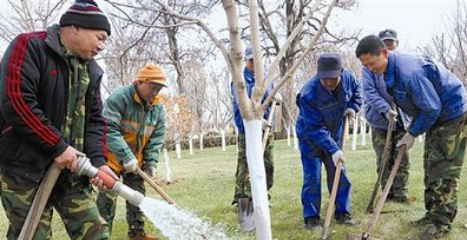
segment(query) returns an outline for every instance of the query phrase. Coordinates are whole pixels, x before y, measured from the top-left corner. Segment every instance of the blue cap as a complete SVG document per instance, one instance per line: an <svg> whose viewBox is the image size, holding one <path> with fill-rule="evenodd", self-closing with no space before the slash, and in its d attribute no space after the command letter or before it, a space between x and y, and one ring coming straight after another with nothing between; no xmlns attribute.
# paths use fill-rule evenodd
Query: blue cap
<svg viewBox="0 0 467 240"><path fill-rule="evenodd" d="M342 57L337 53L322 53L318 59L317 64L318 67L317 76L319 79L332 78L338 78L341 74L343 69L342 64Z"/></svg>
<svg viewBox="0 0 467 240"><path fill-rule="evenodd" d="M392 40L397 41L397 32L395 30L391 29L387 29L382 31L378 35L380 39L384 41L385 40Z"/></svg>
<svg viewBox="0 0 467 240"><path fill-rule="evenodd" d="M245 53L245 58L246 60L250 60L253 59L253 50L251 46L247 46L249 47L246 47L245 51L244 55Z"/></svg>

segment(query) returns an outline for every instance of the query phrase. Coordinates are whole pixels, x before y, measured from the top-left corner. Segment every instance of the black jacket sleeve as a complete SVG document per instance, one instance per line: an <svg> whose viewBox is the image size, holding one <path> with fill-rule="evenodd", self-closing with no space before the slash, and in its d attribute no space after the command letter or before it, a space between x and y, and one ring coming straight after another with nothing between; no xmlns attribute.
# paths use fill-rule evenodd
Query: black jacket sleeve
<svg viewBox="0 0 467 240"><path fill-rule="evenodd" d="M40 53L39 41L38 38L45 37L37 33L20 34L8 47L1 63L0 78L0 110L4 117L7 123L13 127L15 133L19 134L29 142L40 149L50 153L53 158L58 156L65 151L68 145L64 140L59 130L55 128L39 106L38 101L39 83L41 74L39 57Z"/></svg>

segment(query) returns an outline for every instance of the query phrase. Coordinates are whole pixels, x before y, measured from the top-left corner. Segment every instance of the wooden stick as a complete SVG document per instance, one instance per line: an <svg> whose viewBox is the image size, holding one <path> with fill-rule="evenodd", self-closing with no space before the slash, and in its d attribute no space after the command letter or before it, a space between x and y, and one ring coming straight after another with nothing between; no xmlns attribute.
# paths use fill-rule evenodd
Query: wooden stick
<svg viewBox="0 0 467 240"><path fill-rule="evenodd" d="M343 165L342 161L338 161L337 165L336 166L335 176L332 189L331 194L328 205L327 212L324 224L322 231L322 234L321 239L326 240L324 239L328 239L328 231L333 213L338 188L339 184L340 177ZM346 135L348 131L348 117L345 117L343 133L341 141L341 150L344 151L346 140Z"/></svg>
<svg viewBox="0 0 467 240"><path fill-rule="evenodd" d="M275 112L276 104L276 100L273 100L270 113L269 114L268 119L268 123L269 125L265 128L264 132L263 141L263 154L264 154L267 143L268 137L271 127L273 116Z"/></svg>
<svg viewBox="0 0 467 240"><path fill-rule="evenodd" d="M390 144L392 139L392 135L394 127L394 123L395 123L394 119L390 119L388 125L388 131L386 137L382 158L380 165L380 170L378 174L378 177L375 183L371 197L368 205L366 211L366 213L371 213L369 212L373 211L374 205L375 200L377 195L380 184L380 182L382 186L382 179L383 175L386 165L387 159L389 155Z"/></svg>
<svg viewBox="0 0 467 240"><path fill-rule="evenodd" d="M362 239L368 239L373 230L375 229L376 223L383 208L389 192L391 188L398 170L402 160L403 156L406 151L406 145L402 145L402 146L399 150L396 160L392 169L390 175L386 184L382 195L378 202L373 215L369 223L368 224L368 228L366 232L362 234Z"/></svg>
<svg viewBox="0 0 467 240"><path fill-rule="evenodd" d="M37 191L32 204L30 208L26 219L21 230L20 234L18 239L25 240L31 240L34 236L47 202L50 195L61 172L61 170L55 162L49 167L49 168Z"/></svg>
<svg viewBox="0 0 467 240"><path fill-rule="evenodd" d="M139 168L137 168L137 171L138 175L142 177L157 193L165 200L170 204L175 204L175 202L156 184L144 171Z"/></svg>

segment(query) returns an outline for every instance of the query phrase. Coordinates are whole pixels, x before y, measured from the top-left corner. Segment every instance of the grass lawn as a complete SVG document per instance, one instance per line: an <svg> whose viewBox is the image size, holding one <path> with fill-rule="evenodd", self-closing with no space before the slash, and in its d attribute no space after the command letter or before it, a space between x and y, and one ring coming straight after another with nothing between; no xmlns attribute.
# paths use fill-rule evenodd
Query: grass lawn
<svg viewBox="0 0 467 240"><path fill-rule="evenodd" d="M254 234L244 234L237 224L236 209L230 205L234 190L236 163L236 146L229 146L224 153L220 148L213 148L195 152L194 156L189 156L188 151L182 151L182 159L176 159L174 153L170 152L172 172L175 183L164 187L165 191L183 208L189 209L205 220L221 227L234 239L256 239ZM299 152L288 146L285 140L275 141L275 184L271 191L272 199L271 218L273 238L284 240L319 239L321 233L305 231L302 225L302 208L300 198L302 179L302 170ZM348 170L352 185L352 214L357 222L356 226L350 227L341 226L331 223L330 234L330 239L345 239L346 233L361 234L364 230L371 215L364 214L376 177L374 153L369 139L366 146L358 146L358 151L350 151L350 139L346 151ZM418 234L422 230L417 228L411 228L408 223L423 216L424 212L423 193L422 144L417 142L411 152L411 166L409 188L410 197L415 199L415 203L408 206L390 203L386 204L385 210L392 212L381 215L376 231L373 236L385 239L410 239ZM467 230L464 226L467 221L467 177L464 169L461 179L459 201L459 211L454 223L454 229L447 239L467 239ZM112 239L126 239L127 223L126 225L124 202L120 199ZM54 221L54 239L68 239L63 226L56 215ZM2 208L0 212L0 238L4 238L8 225ZM321 214L324 220L329 195L323 178L323 202ZM159 178L162 179L165 175L163 160L159 165ZM155 234L160 235L147 221L147 229ZM160 198L154 191L149 190L149 196Z"/></svg>

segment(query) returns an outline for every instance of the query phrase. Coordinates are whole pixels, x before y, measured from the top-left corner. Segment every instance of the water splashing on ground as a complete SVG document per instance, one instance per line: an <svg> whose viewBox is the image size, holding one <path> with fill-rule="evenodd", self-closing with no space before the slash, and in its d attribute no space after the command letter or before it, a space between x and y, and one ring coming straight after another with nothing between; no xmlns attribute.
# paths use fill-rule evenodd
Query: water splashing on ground
<svg viewBox="0 0 467 240"><path fill-rule="evenodd" d="M139 206L141 210L161 232L165 236L171 240L231 240L221 230L211 226L207 223L203 221L192 213L178 208L163 201L145 197Z"/></svg>

